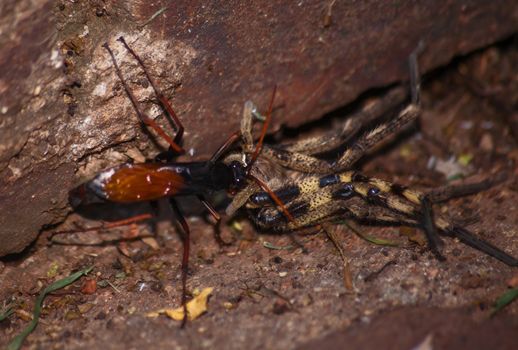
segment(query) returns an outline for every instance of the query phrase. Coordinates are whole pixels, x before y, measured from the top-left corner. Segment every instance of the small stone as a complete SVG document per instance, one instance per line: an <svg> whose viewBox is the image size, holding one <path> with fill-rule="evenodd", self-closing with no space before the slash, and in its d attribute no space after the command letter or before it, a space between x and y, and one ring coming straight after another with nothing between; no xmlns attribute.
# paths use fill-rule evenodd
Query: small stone
<svg viewBox="0 0 518 350"><path fill-rule="evenodd" d="M489 152L493 151L494 147L494 144L493 139L490 133L484 133L481 138L479 145L480 149L481 149L484 151Z"/></svg>
<svg viewBox="0 0 518 350"><path fill-rule="evenodd" d="M281 299L277 299L274 303L273 308L273 313L277 315L280 315L286 312L287 311L289 311L289 305L286 301Z"/></svg>
<svg viewBox="0 0 518 350"><path fill-rule="evenodd" d="M233 303L227 301L223 303L223 307L227 310L230 310L234 308L235 307Z"/></svg>
<svg viewBox="0 0 518 350"><path fill-rule="evenodd" d="M85 303L87 304L82 304L78 305L78 310L80 314L84 314L86 313L93 308L94 304L92 303Z"/></svg>
<svg viewBox="0 0 518 350"><path fill-rule="evenodd" d="M89 279L85 281L81 289L81 292L84 294L93 294L96 292L97 288L97 284L96 280L92 279Z"/></svg>

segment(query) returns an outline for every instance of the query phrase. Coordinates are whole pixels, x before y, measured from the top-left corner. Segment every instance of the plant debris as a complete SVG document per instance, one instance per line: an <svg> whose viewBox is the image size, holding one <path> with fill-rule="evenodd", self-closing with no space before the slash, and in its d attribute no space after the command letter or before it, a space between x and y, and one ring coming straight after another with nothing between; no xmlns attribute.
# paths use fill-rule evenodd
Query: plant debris
<svg viewBox="0 0 518 350"><path fill-rule="evenodd" d="M498 312L518 298L518 288L512 288L506 292L501 296L497 299L491 312L491 316L495 315Z"/></svg>
<svg viewBox="0 0 518 350"><path fill-rule="evenodd" d="M93 268L93 266L79 271L67 277L57 281L53 283L44 289L40 294L36 300L34 307L32 320L26 328L22 332L12 339L7 348L9 350L15 350L20 349L25 339L36 327L38 323L41 312L43 301L48 294L65 287L73 283L78 279L83 276L88 274Z"/></svg>
<svg viewBox="0 0 518 350"><path fill-rule="evenodd" d="M207 287L186 304L187 312L187 316L190 321L195 320L207 311L208 307L208 298L212 293L214 288L210 287ZM174 309L163 309L153 312L146 314L146 316L154 318L160 316L158 315L164 314L168 317L178 321L182 321L184 317L184 310L183 305L179 307Z"/></svg>

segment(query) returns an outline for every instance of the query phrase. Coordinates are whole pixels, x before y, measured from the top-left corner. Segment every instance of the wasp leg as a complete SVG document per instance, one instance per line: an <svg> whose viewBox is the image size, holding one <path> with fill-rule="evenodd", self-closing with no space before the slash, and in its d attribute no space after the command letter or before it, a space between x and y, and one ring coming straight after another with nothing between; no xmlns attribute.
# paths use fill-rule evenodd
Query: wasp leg
<svg viewBox="0 0 518 350"><path fill-rule="evenodd" d="M179 153L183 153L183 149L168 135L165 132L156 122L139 109L138 104L136 99L124 78L113 53L107 43L103 44L103 46L108 52L110 55L116 71L116 73L121 81L126 92L133 106L136 111L141 123L154 129L160 137L161 136L168 143L171 149Z"/></svg>
<svg viewBox="0 0 518 350"><path fill-rule="evenodd" d="M131 225L153 218L153 215L149 214L141 214L125 219L104 223L103 224L88 228L80 228L76 229L59 231L51 233L50 237L48 238L51 243L66 245L76 245L76 243L70 243L66 241L59 239L58 236L64 235L68 235L78 233L92 232L99 231L103 231L119 227L127 226ZM121 239L109 240L103 240L102 244L111 243L121 241L126 239L122 238ZM87 245L85 244L77 243L77 245ZM142 236L134 238L138 239L143 237Z"/></svg>
<svg viewBox="0 0 518 350"><path fill-rule="evenodd" d="M182 292L181 302L183 307L184 314L181 326L181 328L185 327L187 320L188 315L187 310L187 285L187 279L189 258L190 248L190 229L174 198L170 197L169 200L170 205L178 221L182 227L183 231L182 239L183 243L183 252L181 266Z"/></svg>
<svg viewBox="0 0 518 350"><path fill-rule="evenodd" d="M177 131L173 141L175 145L180 145L184 132L184 128L180 120L177 116L168 100L165 97L162 91L158 87L156 83L149 73L142 60L135 52L126 42L122 36L118 38L118 39L138 62L145 74L156 95L159 102L162 108L166 113L169 118L169 120L175 127ZM172 152L172 151L179 152L176 148L170 145L169 151Z"/></svg>

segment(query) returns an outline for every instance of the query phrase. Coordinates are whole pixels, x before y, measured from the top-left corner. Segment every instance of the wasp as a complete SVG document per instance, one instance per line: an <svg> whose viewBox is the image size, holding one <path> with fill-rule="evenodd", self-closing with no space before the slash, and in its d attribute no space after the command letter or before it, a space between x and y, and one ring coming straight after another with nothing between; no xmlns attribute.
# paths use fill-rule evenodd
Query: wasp
<svg viewBox="0 0 518 350"><path fill-rule="evenodd" d="M169 144L167 151L161 153L152 161L144 163L127 163L103 170L92 179L71 190L69 200L73 207L102 202L128 203L139 202L155 202L166 197L183 231L183 253L181 266L182 276L182 303L185 312L182 326L186 324L187 315L186 308L186 285L190 245L190 229L175 199L180 196L196 196L216 220L220 220L220 216L214 207L206 200L205 194L217 191L225 190L232 194L238 193L252 182L271 195L281 208L282 203L262 180L255 176L253 166L262 148L264 138L271 118L276 89L274 88L259 140L254 148L251 131L244 127L245 135L241 132L235 132L227 140L207 161L187 162L172 162L175 155L185 152L180 145L184 130L182 123L137 54L121 36L118 40L139 64L155 93L160 106L176 129L176 135L172 138L156 123L139 108L137 100L126 81L111 49L107 42L103 46L111 57L116 72L132 104L141 123L151 128ZM225 156L228 151L241 138L245 140L242 153ZM245 104L245 114L258 114L255 105L249 102ZM121 220L120 225L149 218L149 214L133 219Z"/></svg>

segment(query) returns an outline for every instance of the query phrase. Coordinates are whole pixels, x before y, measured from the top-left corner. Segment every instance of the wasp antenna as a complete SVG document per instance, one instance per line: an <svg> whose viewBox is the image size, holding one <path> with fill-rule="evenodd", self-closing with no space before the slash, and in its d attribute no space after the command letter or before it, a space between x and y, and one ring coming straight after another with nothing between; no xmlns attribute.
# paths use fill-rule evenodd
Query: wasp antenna
<svg viewBox="0 0 518 350"><path fill-rule="evenodd" d="M209 161L209 163L214 164L231 146L240 138L241 134L239 131L232 133L231 135L224 143L213 155Z"/></svg>
<svg viewBox="0 0 518 350"><path fill-rule="evenodd" d="M270 102L266 119L263 124L263 126L260 137L253 154L250 163L249 162L247 169L249 173L251 169L251 168L258 156L262 148L264 139L270 123L272 114L273 104L277 88L277 85L274 85L274 86Z"/></svg>

